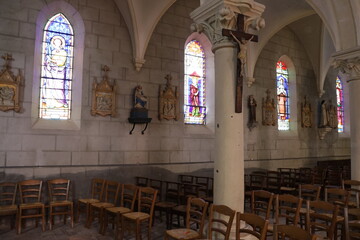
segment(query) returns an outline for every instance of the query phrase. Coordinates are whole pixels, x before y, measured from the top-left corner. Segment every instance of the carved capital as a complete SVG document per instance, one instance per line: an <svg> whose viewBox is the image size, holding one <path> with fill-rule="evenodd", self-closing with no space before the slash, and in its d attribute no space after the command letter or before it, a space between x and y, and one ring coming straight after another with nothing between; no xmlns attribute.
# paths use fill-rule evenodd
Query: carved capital
<svg viewBox="0 0 360 240"><path fill-rule="evenodd" d="M360 80L360 58L358 57L354 57L356 58L344 59L336 59L333 64L334 68L337 69L338 69L342 72L349 75L349 81L356 80Z"/></svg>

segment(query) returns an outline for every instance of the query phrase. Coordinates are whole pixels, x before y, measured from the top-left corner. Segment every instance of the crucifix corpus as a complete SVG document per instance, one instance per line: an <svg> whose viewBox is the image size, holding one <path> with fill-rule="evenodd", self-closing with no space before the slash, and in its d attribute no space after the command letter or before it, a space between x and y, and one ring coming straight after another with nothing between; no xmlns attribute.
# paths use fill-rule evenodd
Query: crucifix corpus
<svg viewBox="0 0 360 240"><path fill-rule="evenodd" d="M236 92L235 113L242 113L242 97L243 81L245 68L246 58L247 47L248 41L258 42L258 36L251 34L245 32L244 25L244 15L240 14L237 14L237 30L222 29L222 36L232 37L238 44L239 50L238 49L237 65L236 88Z"/></svg>

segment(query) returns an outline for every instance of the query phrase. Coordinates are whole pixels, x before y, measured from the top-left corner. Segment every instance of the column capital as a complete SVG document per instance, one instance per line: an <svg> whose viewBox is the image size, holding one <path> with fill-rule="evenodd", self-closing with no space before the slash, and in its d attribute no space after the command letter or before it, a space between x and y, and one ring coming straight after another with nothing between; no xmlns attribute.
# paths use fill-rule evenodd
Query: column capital
<svg viewBox="0 0 360 240"><path fill-rule="evenodd" d="M336 69L338 69L349 76L348 82L353 81L360 80L360 48L355 48L349 50L338 52L337 53L333 55L334 60L332 66Z"/></svg>
<svg viewBox="0 0 360 240"><path fill-rule="evenodd" d="M244 30L246 31L249 29L258 30L265 26L265 22L261 15L265 8L265 6L256 2L253 0L209 0L207 1L202 1L201 6L193 11L189 16L195 21L191 26L192 31L206 34L213 45L213 51L219 48L226 47L234 47L235 45L232 40L225 36L222 36L222 28L236 30L237 14L242 14L246 16Z"/></svg>

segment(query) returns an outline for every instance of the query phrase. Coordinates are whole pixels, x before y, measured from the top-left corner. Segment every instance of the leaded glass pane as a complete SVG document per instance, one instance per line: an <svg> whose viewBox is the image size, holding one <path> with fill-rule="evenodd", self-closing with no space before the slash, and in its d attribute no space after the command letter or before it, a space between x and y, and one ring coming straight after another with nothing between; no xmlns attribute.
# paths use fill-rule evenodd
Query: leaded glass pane
<svg viewBox="0 0 360 240"><path fill-rule="evenodd" d="M72 26L63 14L59 13L50 18L43 30L42 57L41 76L40 95L39 118L48 119L70 119L71 107L71 90L73 70L73 48L74 38Z"/></svg>
<svg viewBox="0 0 360 240"><path fill-rule="evenodd" d="M278 61L280 62L277 62L276 72L277 78L277 99L278 121L278 130L289 130L290 128L289 122L290 118L289 95L289 88L288 71L286 66L283 61Z"/></svg>
<svg viewBox="0 0 360 240"><path fill-rule="evenodd" d="M205 100L205 56L202 47L198 41L192 39L187 45L185 49L185 58L184 60L185 64L184 95L184 122L187 124L205 124L206 111Z"/></svg>
<svg viewBox="0 0 360 240"><path fill-rule="evenodd" d="M344 132L344 114L343 95L343 90L342 83L339 77L337 77L336 82L336 89L337 105L337 109L338 127L338 132Z"/></svg>

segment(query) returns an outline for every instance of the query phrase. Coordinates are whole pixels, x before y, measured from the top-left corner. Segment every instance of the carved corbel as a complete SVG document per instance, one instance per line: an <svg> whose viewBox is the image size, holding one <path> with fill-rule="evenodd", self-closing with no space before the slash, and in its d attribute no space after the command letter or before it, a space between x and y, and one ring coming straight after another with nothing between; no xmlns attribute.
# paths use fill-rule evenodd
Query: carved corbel
<svg viewBox="0 0 360 240"><path fill-rule="evenodd" d="M137 71L139 72L144 64L145 64L146 60L144 59L136 58L133 60L136 71Z"/></svg>
<svg viewBox="0 0 360 240"><path fill-rule="evenodd" d="M335 69L339 69L342 73L349 75L349 81L357 79L360 79L360 58L358 57L353 57L355 58L345 59L335 59L332 65Z"/></svg>

